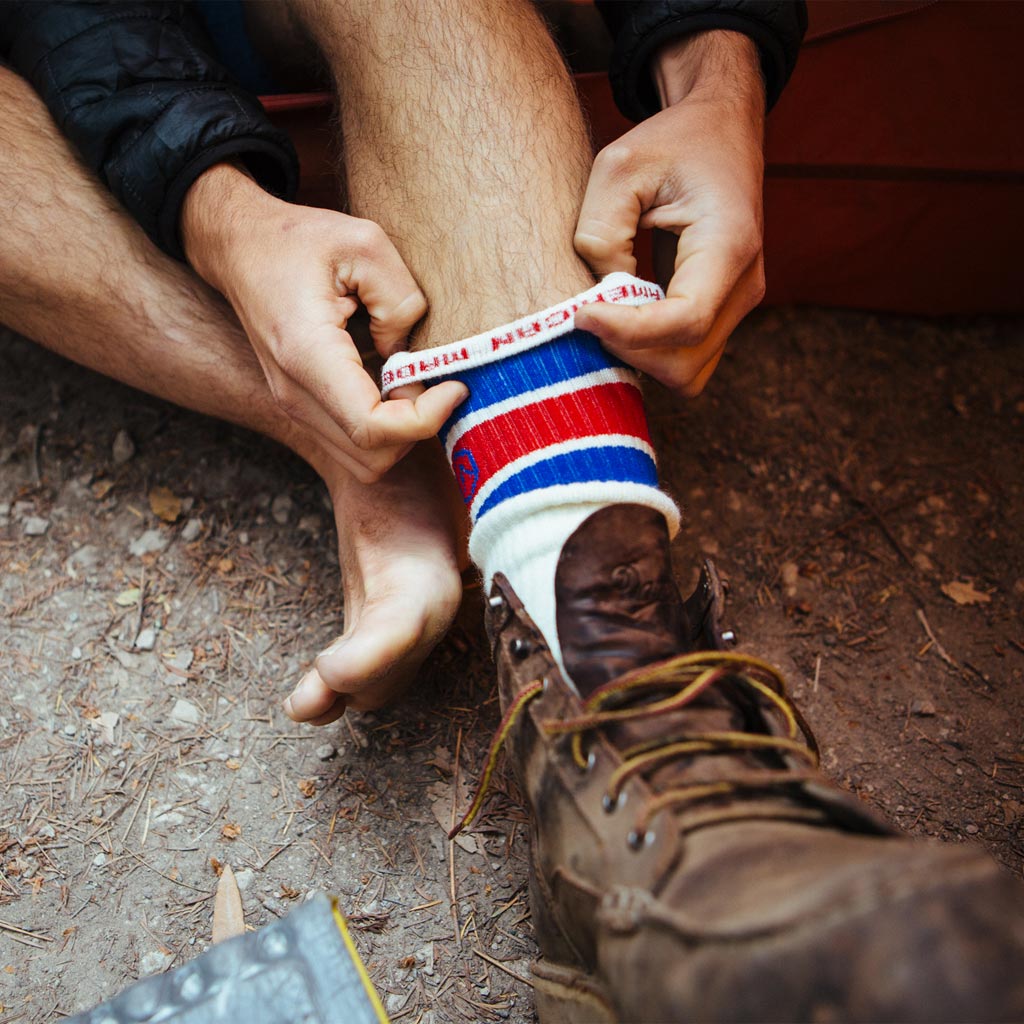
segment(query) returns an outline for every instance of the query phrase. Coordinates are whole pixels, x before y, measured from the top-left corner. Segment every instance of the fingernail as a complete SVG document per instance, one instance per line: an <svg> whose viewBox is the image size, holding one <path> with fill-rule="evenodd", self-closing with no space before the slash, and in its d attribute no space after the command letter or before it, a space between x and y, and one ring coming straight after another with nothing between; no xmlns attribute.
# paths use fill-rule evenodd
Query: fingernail
<svg viewBox="0 0 1024 1024"><path fill-rule="evenodd" d="M288 717L294 720L296 716L292 704L291 695L283 701L283 709Z"/></svg>

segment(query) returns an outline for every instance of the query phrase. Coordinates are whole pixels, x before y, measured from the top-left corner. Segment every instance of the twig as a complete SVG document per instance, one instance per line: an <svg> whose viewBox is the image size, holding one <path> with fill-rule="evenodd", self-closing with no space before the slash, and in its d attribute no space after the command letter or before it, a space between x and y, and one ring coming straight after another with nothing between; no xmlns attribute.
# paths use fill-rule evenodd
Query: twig
<svg viewBox="0 0 1024 1024"><path fill-rule="evenodd" d="M449 839L449 864L451 911L457 945L461 948L462 942L459 926L456 884L455 861L455 844L453 839ZM454 831L457 819L457 808L459 788L460 762L462 735L461 725L458 732L453 769L453 797L450 832Z"/></svg>
<svg viewBox="0 0 1024 1024"><path fill-rule="evenodd" d="M26 930L3 920L0 920L0 930L13 933L37 940L41 941L50 942L54 941L52 937Z"/></svg>
<svg viewBox="0 0 1024 1024"><path fill-rule="evenodd" d="M507 967L500 961L490 956L479 949L474 949L473 953L500 970L528 987L533 988L534 984L531 980Z"/></svg>
<svg viewBox="0 0 1024 1024"><path fill-rule="evenodd" d="M936 636L931 627L922 608L916 609L916 615L936 651L947 664L955 668L958 668L956 661L948 654Z"/></svg>

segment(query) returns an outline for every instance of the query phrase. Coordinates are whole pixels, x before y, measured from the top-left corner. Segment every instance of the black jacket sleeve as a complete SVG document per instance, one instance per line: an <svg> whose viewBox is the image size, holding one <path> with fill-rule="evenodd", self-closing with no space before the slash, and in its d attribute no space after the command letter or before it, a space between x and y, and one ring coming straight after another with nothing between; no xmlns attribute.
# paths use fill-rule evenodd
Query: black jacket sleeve
<svg viewBox="0 0 1024 1024"><path fill-rule="evenodd" d="M649 62L657 49L672 39L706 30L723 29L745 33L758 47L769 109L775 103L792 72L807 25L805 0L642 0L635 2L620 0L595 0L615 42L609 71L616 103L627 117L639 122L657 112L660 104L649 69Z"/></svg>
<svg viewBox="0 0 1024 1024"><path fill-rule="evenodd" d="M241 161L265 190L291 200L298 185L298 160L287 136L272 126L257 100L231 81L226 71L203 50L201 31L184 3L149 0L65 0L0 0L0 56L33 85L57 122L91 168L166 253L183 259L178 230L180 208L191 183L214 163L229 159Z"/></svg>

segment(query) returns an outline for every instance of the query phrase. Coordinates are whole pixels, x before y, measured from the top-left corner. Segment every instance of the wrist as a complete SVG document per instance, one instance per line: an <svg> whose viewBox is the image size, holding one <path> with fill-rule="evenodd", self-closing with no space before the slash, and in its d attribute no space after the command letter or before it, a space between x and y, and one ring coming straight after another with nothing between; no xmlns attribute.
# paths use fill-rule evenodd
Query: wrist
<svg viewBox="0 0 1024 1024"><path fill-rule="evenodd" d="M180 232L183 250L191 266L207 283L224 292L221 275L234 248L238 232L255 216L258 206L271 198L240 165L225 162L213 165L197 178L187 192L181 209Z"/></svg>
<svg viewBox="0 0 1024 1024"><path fill-rule="evenodd" d="M742 33L723 30L712 30L672 40L655 53L650 67L663 109L689 98L724 98L749 104L764 112L765 94L758 50L754 41Z"/></svg>

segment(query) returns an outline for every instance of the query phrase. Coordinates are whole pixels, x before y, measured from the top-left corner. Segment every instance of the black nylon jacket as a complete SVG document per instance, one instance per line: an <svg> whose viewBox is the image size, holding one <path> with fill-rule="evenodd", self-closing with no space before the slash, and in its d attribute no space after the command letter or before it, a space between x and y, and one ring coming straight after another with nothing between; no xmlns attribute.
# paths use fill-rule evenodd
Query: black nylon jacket
<svg viewBox="0 0 1024 1024"><path fill-rule="evenodd" d="M289 139L269 122L258 100L235 83L211 54L203 29L182 0L0 0L0 59L26 78L41 96L58 125L93 170L165 253L183 259L178 230L180 208L190 186L209 166L227 159L241 160L265 190L292 201L298 186L298 160ZM663 0L654 2L596 1L616 43L610 73L617 103L626 115L638 121L659 109L648 71L649 59L660 45L679 36L720 27L745 33L758 44L769 106L774 102L791 73L806 24L803 0Z"/></svg>

